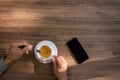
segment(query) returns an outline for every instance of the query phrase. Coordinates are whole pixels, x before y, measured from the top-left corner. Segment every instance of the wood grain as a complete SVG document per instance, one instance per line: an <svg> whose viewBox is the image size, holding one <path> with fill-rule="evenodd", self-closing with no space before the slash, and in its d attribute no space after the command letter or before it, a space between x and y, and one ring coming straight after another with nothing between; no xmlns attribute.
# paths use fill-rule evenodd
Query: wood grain
<svg viewBox="0 0 120 80"><path fill-rule="evenodd" d="M120 45L120 0L0 0L0 56L4 55L5 53L5 49L8 50L10 42L17 42L23 40L25 40L29 42L35 46L39 41L46 40L50 40L54 42L57 46L59 51L59 55L65 56L64 57L68 63L68 74L69 80L119 80L120 76L120 68L119 70L120 64L119 66L120 59L119 57L115 57L120 55L120 49L119 51ZM50 64L42 64L37 61L34 56L34 52L33 51L28 55L24 55L21 59L17 61L10 67L7 70L0 78L0 80L56 80L56 78L54 74L53 73L52 63ZM65 43L74 37L77 37L83 46L90 57L90 59L82 64L79 65L75 63L75 61L72 57L70 52Z"/></svg>

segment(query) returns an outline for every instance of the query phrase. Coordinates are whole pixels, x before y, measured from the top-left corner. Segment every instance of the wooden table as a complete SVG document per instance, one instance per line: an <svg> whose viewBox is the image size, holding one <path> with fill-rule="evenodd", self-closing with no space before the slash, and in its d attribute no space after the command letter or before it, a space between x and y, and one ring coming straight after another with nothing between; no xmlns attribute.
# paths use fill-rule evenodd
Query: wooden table
<svg viewBox="0 0 120 80"><path fill-rule="evenodd" d="M10 42L15 42L25 40L29 42L34 46L40 41L45 40L49 40L53 41L57 45L59 53L58 54L63 56L67 62L68 64L68 74L69 80L119 80L120 78L120 56L119 58L120 52L120 1L118 0L0 0L0 56L4 55L7 51L9 47ZM53 67L52 63L48 64L43 64L37 61L34 56L34 52L33 51L28 55L24 55L20 60L16 61L13 65L9 67L5 73L0 77L0 80L56 80L56 78L54 74L53 73ZM90 57L91 58L82 64L76 64L74 59L73 59L69 50L66 45L66 42L73 38L73 37L77 37Z"/></svg>

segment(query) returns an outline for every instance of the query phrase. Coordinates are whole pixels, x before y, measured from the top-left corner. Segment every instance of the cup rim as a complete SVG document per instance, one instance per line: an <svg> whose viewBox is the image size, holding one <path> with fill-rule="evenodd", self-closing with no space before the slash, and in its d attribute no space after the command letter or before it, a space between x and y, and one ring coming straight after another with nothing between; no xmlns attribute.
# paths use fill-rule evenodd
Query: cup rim
<svg viewBox="0 0 120 80"><path fill-rule="evenodd" d="M50 63L52 61L52 57L55 56L57 56L58 53L57 46L55 45L56 44L49 40L42 40L44 41L40 41L36 46L34 51L36 59L40 62L43 63ZM36 51L39 49L39 48L43 46L44 45L48 46L51 50L51 54L50 57L46 58L43 58L41 55L40 57L40 53Z"/></svg>

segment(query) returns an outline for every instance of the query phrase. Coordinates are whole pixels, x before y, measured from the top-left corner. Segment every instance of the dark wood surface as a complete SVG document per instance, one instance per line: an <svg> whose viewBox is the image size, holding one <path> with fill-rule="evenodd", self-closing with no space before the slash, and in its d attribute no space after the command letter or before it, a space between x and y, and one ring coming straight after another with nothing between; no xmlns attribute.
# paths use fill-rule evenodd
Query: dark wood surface
<svg viewBox="0 0 120 80"><path fill-rule="evenodd" d="M57 45L59 53L57 54L64 56L64 57L68 63L68 74L69 80L119 80L120 78L120 56L119 58L120 52L120 0L0 0L0 56L4 55L7 51L9 47L10 42L15 42L25 40L29 42L35 46L39 41L45 40L49 40L53 41ZM9 67L5 73L0 77L0 80L56 80L56 78L54 74L53 73L53 68L52 63L48 64L43 64L37 61L34 56L34 51L33 51L28 55L24 55L20 60L16 61L13 65ZM75 63L75 61L72 57L70 52L65 43L74 37L77 37L85 49L88 54L90 58L90 59L85 62L84 63L79 65Z"/></svg>

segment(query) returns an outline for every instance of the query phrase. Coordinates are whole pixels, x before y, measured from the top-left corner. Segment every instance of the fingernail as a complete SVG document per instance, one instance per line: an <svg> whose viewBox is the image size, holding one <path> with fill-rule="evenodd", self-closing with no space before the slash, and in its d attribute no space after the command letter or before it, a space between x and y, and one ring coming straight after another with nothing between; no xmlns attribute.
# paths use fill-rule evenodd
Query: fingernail
<svg viewBox="0 0 120 80"><path fill-rule="evenodd" d="M27 50L26 54L30 53L28 52Z"/></svg>
<svg viewBox="0 0 120 80"><path fill-rule="evenodd" d="M53 55L52 57L52 61L54 59Z"/></svg>
<svg viewBox="0 0 120 80"><path fill-rule="evenodd" d="M56 61L55 60L54 56L53 58L52 56L52 62Z"/></svg>

